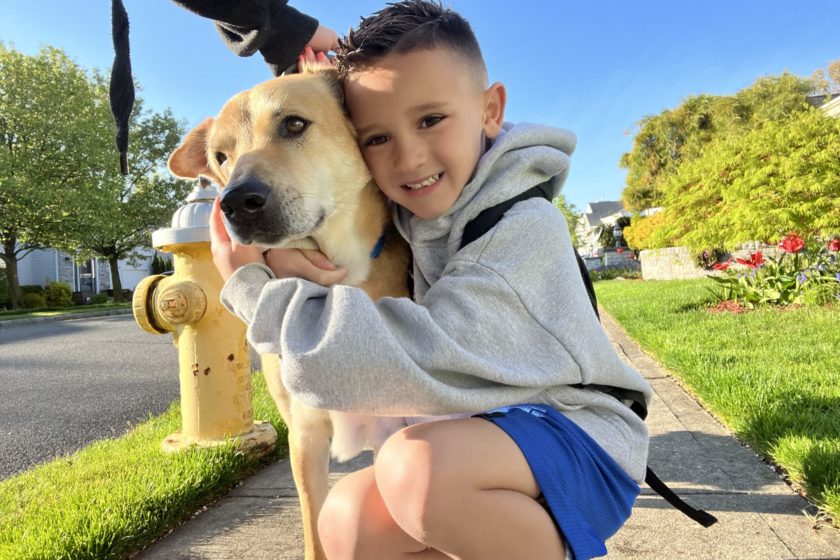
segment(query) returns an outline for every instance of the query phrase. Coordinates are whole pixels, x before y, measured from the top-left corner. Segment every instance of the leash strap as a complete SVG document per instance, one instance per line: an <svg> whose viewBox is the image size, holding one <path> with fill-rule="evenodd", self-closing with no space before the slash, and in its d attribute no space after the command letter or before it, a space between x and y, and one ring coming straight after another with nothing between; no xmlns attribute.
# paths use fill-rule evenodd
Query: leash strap
<svg viewBox="0 0 840 560"><path fill-rule="evenodd" d="M648 486L674 507L690 518L706 528L710 527L719 521L715 517L704 510L693 508L672 491L653 471L650 467L647 466L645 480Z"/></svg>

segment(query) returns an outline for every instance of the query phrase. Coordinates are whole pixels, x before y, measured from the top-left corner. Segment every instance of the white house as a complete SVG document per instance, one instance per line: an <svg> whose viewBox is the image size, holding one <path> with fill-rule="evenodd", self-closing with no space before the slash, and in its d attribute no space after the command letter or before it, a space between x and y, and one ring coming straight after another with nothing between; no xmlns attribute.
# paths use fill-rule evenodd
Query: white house
<svg viewBox="0 0 840 560"><path fill-rule="evenodd" d="M109 264L106 260L92 259L78 263L73 260L72 256L54 249L34 250L18 262L19 285L37 285L46 286L49 282L58 281L68 284L73 292L80 292L84 300L94 294L112 289L112 282ZM155 252L150 249L141 251L143 255L135 266L124 260L119 261L118 266L123 288L133 290L142 279L151 274L151 263Z"/></svg>
<svg viewBox="0 0 840 560"><path fill-rule="evenodd" d="M822 105L820 108L822 110L828 115L834 117L840 117L840 96L838 96Z"/></svg>
<svg viewBox="0 0 840 560"><path fill-rule="evenodd" d="M601 250L598 240L599 228L604 225L612 227L620 217L630 217L631 213L627 212L620 201L589 202L576 227L578 238L578 251L583 256L597 256Z"/></svg>

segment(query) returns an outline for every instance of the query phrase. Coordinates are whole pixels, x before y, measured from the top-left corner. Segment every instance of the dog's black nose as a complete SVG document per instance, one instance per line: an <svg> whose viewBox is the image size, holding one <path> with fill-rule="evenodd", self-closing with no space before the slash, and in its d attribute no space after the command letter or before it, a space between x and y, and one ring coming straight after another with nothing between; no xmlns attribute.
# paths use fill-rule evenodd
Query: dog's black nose
<svg viewBox="0 0 840 560"><path fill-rule="evenodd" d="M252 215L262 210L269 196L269 187L260 181L253 180L239 183L225 189L221 196L220 205L222 212L230 219L238 213L248 215Z"/></svg>

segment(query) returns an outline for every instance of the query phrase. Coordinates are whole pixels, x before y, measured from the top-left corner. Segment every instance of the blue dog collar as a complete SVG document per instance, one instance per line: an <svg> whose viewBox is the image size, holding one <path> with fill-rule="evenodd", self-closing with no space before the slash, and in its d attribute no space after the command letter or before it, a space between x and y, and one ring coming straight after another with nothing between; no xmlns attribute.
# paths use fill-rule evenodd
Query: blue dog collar
<svg viewBox="0 0 840 560"><path fill-rule="evenodd" d="M371 253L370 256L371 259L375 259L379 257L385 245L386 237L385 233L383 233L378 240Z"/></svg>

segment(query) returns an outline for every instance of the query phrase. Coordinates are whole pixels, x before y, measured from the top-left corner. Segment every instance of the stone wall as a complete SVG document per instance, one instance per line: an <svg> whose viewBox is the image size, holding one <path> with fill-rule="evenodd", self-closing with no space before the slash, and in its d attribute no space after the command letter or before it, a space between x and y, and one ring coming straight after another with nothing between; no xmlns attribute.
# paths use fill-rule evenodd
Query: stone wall
<svg viewBox="0 0 840 560"><path fill-rule="evenodd" d="M659 249L642 250L639 257L641 262L642 276L644 280L668 280L702 278L716 273L717 271L702 269L695 262L695 254L686 247L671 247ZM738 250L724 256L722 260L725 261L730 258L734 260L738 258L748 259L750 254L760 250L765 258L778 256L779 248L758 242L751 242L745 244Z"/></svg>
<svg viewBox="0 0 840 560"><path fill-rule="evenodd" d="M694 254L687 247L669 247L669 248L642 250L640 254L642 276L643 280L666 280L700 278L705 277L709 272L697 266L694 261Z"/></svg>

